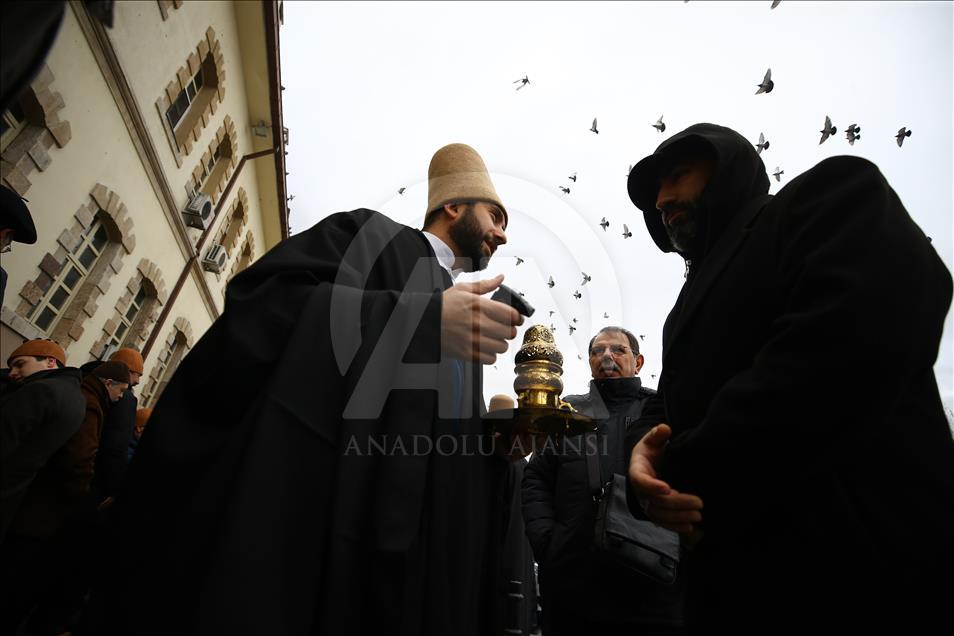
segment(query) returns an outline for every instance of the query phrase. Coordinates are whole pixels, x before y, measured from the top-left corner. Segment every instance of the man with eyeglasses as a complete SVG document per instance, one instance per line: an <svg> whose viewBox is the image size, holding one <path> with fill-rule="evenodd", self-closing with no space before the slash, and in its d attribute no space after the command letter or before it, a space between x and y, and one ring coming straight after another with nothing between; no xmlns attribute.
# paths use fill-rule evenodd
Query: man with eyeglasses
<svg viewBox="0 0 954 636"><path fill-rule="evenodd" d="M5 186L0 186L0 253L4 254L10 252L14 241L26 244L34 244L37 239L36 231L31 215L22 198ZM7 280L7 273L0 265L0 304L2 304Z"/></svg>
<svg viewBox="0 0 954 636"><path fill-rule="evenodd" d="M578 436L558 444L548 445L534 455L526 469L522 491L526 531L539 567L544 633L550 636L565 634L682 634L682 588L680 584L669 587L654 583L618 566L594 558L592 552L596 507L590 491L582 437ZM629 456L634 443L633 424L641 415L643 404L656 392L642 386L638 374L644 363L637 339L628 329L607 325L590 340L589 356L592 378L588 394L566 396L566 400L582 413L594 418L598 424L596 453L599 461L601 480L606 482L613 473L626 474Z"/></svg>

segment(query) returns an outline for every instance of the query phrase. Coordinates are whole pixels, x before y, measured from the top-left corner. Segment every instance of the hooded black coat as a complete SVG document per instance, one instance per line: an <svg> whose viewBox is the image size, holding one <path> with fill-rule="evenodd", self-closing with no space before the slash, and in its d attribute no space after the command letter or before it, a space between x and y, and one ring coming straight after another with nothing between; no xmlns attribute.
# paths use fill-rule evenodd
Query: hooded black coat
<svg viewBox="0 0 954 636"><path fill-rule="evenodd" d="M482 408L480 365L464 364L464 399L472 417L439 419L438 400L447 400L451 361L440 359L441 292L450 281L441 271L425 235L368 209L331 215L316 226L279 244L228 285L225 311L183 361L156 406L130 465L115 508L119 568L106 577L116 588L102 590L92 605L107 614L108 632L128 634L488 634L501 628L500 554L510 501L504 499L509 465L491 453L479 419ZM432 441L441 452L425 452Z"/></svg>
<svg viewBox="0 0 954 636"><path fill-rule="evenodd" d="M666 421L674 430L660 473L674 488L703 498L703 537L690 558L690 625L706 628L722 624L738 628L843 626L881 628L903 625L906 633L924 633L949 620L950 574L954 569L954 446L932 371L952 293L951 275L878 169L865 159L844 156L827 159L795 179L771 199L764 167L752 145L730 129L700 123L666 141L630 178L630 196L643 209L649 231L662 251L672 251L655 204L651 165L680 143L707 143L718 165L702 196L707 232L704 250L691 261L685 284L665 324L659 393L645 408L640 428Z"/></svg>

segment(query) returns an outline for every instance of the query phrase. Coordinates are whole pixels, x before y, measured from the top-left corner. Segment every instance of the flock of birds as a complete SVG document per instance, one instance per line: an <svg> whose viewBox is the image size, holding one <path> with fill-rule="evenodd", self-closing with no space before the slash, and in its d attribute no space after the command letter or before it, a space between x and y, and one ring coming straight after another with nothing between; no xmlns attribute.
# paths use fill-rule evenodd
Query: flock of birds
<svg viewBox="0 0 954 636"><path fill-rule="evenodd" d="M771 93L775 87L775 82L772 78L772 70L768 67L762 79L757 85L755 95ZM825 115L819 146L837 133L838 129L831 121L830 116ZM849 145L854 146L855 142L861 139L861 127L857 123L853 123L845 129L845 136ZM593 277L582 271L582 280L571 295L578 301L583 297L581 288L591 281ZM899 129L894 136L898 147L902 147L905 139L911 137L912 131L905 126ZM754 144L759 155L770 149L771 143L760 131L758 141ZM517 85L515 90L519 91L531 84L529 74L512 82ZM660 133L665 133L667 126L661 114L656 122L649 124ZM601 132L598 127L598 118L594 116L589 131L597 135ZM578 320L574 317L568 325L568 330L571 335L576 331ZM604 216L598 224L605 233L611 222ZM773 175L778 183L785 172L777 165ZM571 186L567 184L558 186L563 195L571 195ZM632 238L632 233L624 222L622 234L623 239ZM547 286L552 290L557 284L553 277L549 276ZM575 172L566 178L576 184L579 175ZM780 0L774 0L771 4L771 9L775 9L780 4ZM524 259L516 257L516 267L523 263ZM397 192L402 196L407 188L401 187ZM558 329L552 323L548 326L555 333ZM627 179L633 168L631 164L626 174ZM603 319L609 319L608 312L603 312ZM642 334L638 337L643 341L646 335ZM554 311L549 312L552 319Z"/></svg>

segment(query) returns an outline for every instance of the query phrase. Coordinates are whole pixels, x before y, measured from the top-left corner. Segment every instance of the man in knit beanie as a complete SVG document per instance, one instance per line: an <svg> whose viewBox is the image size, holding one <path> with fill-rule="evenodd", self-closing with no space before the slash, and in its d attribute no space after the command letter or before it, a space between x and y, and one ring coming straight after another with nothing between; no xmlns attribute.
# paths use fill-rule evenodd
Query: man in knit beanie
<svg viewBox="0 0 954 636"><path fill-rule="evenodd" d="M483 427L482 368L505 351L523 320L513 308L484 296L500 286L503 276L453 285L457 273L480 271L505 240L509 216L480 155L466 144L451 144L436 151L428 169L429 189L423 232L365 208L331 215L312 228L282 242L228 284L225 311L181 363L158 403L113 507L125 545L119 547L114 589L99 592L125 611L110 617L114 633L274 633L279 616L283 633L373 633L470 636L502 633L506 582L500 578L503 542L510 502L505 489L509 465Z"/></svg>
<svg viewBox="0 0 954 636"><path fill-rule="evenodd" d="M144 369L144 362L140 352L127 346L117 350L110 355L109 360L124 363L129 369L129 386L120 399L111 405L105 413L99 447L96 459L92 489L100 499L117 496L126 470L128 459L128 449L135 425L138 400L133 388L138 385Z"/></svg>

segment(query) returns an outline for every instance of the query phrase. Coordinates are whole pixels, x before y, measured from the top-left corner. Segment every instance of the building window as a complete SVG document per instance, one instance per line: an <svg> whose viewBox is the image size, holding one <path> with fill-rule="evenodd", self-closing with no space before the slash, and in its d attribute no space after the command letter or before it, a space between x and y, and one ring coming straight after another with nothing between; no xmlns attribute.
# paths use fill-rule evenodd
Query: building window
<svg viewBox="0 0 954 636"><path fill-rule="evenodd" d="M150 370L140 402L143 407L153 407L158 400L177 369L179 364L191 348L193 343L191 326L185 318L178 318L175 322L173 329L157 359L156 363Z"/></svg>
<svg viewBox="0 0 954 636"><path fill-rule="evenodd" d="M193 170L192 174L185 188L190 199L201 193L207 194L216 204L227 183L232 171L235 167L235 158L237 154L237 136L234 125L230 117L226 116L225 120L216 133L207 150Z"/></svg>
<svg viewBox="0 0 954 636"><path fill-rule="evenodd" d="M141 259L135 274L127 283L125 293L118 299L113 316L103 324L101 338L91 346L90 353L95 358L105 358L115 349L123 347L142 349L157 318L161 307L167 300L164 281L158 266L147 259Z"/></svg>
<svg viewBox="0 0 954 636"><path fill-rule="evenodd" d="M14 103L8 110L3 112L2 123L2 134L0 134L0 152L5 151L10 144L22 130L26 128L28 122L22 106L18 103Z"/></svg>
<svg viewBox="0 0 954 636"><path fill-rule="evenodd" d="M194 103L199 93L203 87L203 71L201 66L198 71L187 84L179 93L174 101L166 111L166 119L174 131L186 114L190 105Z"/></svg>
<svg viewBox="0 0 954 636"><path fill-rule="evenodd" d="M147 300L147 296L145 286L143 285L129 305L126 311L120 313L115 330L106 342L106 353L124 347L124 340L132 331L132 327L135 321Z"/></svg>
<svg viewBox="0 0 954 636"><path fill-rule="evenodd" d="M169 82L156 104L163 121L163 125L177 164L181 166L184 157L190 154L205 128L210 122L224 96L225 74L221 49L213 29L209 28L205 37L189 55L184 65L179 68L174 79Z"/></svg>
<svg viewBox="0 0 954 636"><path fill-rule="evenodd" d="M40 261L36 278L25 283L19 293L20 302L15 311L16 316L39 329L44 337L49 337L66 347L82 337L85 321L98 313L98 298L108 290L112 277L122 269L125 256L132 252L136 244L134 225L118 195L101 184L96 184L87 203L79 207L73 215L73 223L57 237L54 251L45 254Z"/></svg>
<svg viewBox="0 0 954 636"><path fill-rule="evenodd" d="M53 160L48 151L54 146L63 147L71 140L71 129L68 121L60 121L59 112L65 105L62 96L51 89L54 78L49 68L44 65L32 83L24 92L2 115L2 134L0 138L0 152L2 156L0 175L3 185L24 197L32 185L29 176L34 170L45 171Z"/></svg>
<svg viewBox="0 0 954 636"><path fill-rule="evenodd" d="M94 265L104 252L109 242L109 237L102 220L97 218L90 226L83 231L81 240L71 252L67 253L62 269L53 281L42 300L34 309L30 317L31 321L40 329L48 333L52 331L53 326L66 308L68 300L76 294L93 269Z"/></svg>

